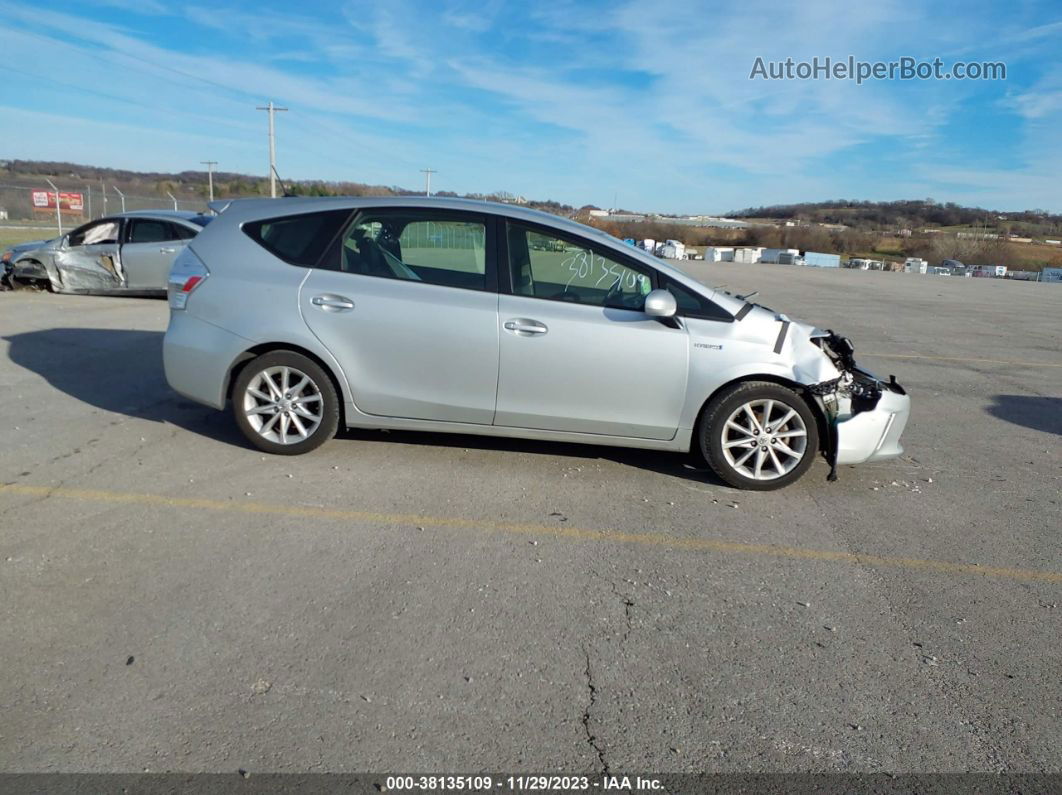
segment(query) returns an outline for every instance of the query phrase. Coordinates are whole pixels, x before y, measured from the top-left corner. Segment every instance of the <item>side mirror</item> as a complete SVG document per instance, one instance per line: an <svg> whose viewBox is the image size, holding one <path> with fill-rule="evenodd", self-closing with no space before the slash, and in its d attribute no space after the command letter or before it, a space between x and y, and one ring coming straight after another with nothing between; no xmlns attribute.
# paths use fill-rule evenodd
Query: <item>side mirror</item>
<svg viewBox="0 0 1062 795"><path fill-rule="evenodd" d="M664 289L655 289L646 296L644 304L644 310L645 314L651 317L662 319L671 318L677 313L677 303L675 297L668 291Z"/></svg>

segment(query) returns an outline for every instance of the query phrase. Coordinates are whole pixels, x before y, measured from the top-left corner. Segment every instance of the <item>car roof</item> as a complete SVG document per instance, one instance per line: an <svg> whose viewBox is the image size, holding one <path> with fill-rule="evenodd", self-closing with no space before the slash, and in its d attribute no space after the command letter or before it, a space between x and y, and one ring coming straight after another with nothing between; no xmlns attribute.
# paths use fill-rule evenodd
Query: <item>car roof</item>
<svg viewBox="0 0 1062 795"><path fill-rule="evenodd" d="M204 212L199 212L159 209L161 210L144 210L130 211L123 213L113 215L107 217L116 218L150 218L187 220L208 214Z"/></svg>

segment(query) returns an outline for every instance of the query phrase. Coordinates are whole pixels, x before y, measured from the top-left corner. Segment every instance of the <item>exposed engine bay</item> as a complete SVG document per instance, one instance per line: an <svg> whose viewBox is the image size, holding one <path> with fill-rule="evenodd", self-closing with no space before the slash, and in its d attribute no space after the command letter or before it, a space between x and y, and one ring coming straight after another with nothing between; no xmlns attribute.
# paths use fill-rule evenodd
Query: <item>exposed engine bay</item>
<svg viewBox="0 0 1062 795"><path fill-rule="evenodd" d="M831 467L828 479L832 481L837 479L836 470L838 463L847 463L842 454L842 445L839 438L839 427L861 414L872 412L877 409L886 393L902 396L907 394L891 374L887 382L859 367L855 361L853 343L847 338L829 330L823 335L813 337L813 342L818 345L841 373L840 377L806 387L808 391L820 406L827 420L827 435L824 452Z"/></svg>

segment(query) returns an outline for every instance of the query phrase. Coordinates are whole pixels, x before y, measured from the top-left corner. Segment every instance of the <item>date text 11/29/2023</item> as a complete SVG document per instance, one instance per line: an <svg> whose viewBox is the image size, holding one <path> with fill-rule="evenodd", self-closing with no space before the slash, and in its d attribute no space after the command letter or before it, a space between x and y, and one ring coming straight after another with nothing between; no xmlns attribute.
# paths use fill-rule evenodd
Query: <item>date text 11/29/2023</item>
<svg viewBox="0 0 1062 795"><path fill-rule="evenodd" d="M559 775L517 775L501 776L479 775L397 775L385 777L383 791L445 792L450 791L483 792L495 790L541 792L591 791L649 791L660 790L663 786L660 780L652 777L613 775L594 777L582 775L569 776Z"/></svg>
<svg viewBox="0 0 1062 795"><path fill-rule="evenodd" d="M641 776L566 776L544 775L495 776L479 775L468 776L450 775L428 776L417 775L413 776L389 776L383 782L383 792L488 792L499 790L514 792L574 792L599 790L604 791L622 792L663 790L663 784L660 779Z"/></svg>

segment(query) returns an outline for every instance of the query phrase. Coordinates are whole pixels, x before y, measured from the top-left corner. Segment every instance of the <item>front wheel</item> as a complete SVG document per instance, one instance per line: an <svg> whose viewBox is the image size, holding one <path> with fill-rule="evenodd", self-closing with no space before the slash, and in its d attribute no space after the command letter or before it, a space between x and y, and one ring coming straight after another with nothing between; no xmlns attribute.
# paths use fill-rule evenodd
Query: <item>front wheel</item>
<svg viewBox="0 0 1062 795"><path fill-rule="evenodd" d="M249 441L264 452L284 455L296 455L314 450L335 435L339 421L339 401L333 382L318 364L303 355L289 351L273 351L248 362L240 372L233 386L233 410L237 424Z"/></svg>
<svg viewBox="0 0 1062 795"><path fill-rule="evenodd" d="M781 488L799 479L812 464L819 445L817 422L807 403L791 389L772 382L741 382L723 390L706 405L699 428L698 442L702 453L714 472L729 485L743 489L767 491Z"/></svg>

